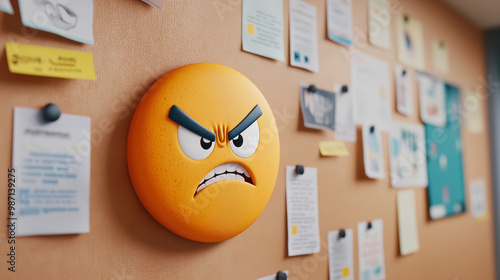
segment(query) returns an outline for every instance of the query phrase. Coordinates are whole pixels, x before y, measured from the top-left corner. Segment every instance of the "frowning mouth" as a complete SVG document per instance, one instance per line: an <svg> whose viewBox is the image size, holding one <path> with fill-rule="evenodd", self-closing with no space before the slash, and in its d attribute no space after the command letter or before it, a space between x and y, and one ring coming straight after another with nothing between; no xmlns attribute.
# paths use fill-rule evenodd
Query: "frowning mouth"
<svg viewBox="0 0 500 280"><path fill-rule="evenodd" d="M201 181L194 195L195 196L202 190L212 184L219 181L226 180L237 180L246 182L250 184L254 185L250 175L248 171L244 167L239 164L235 163L225 163L215 168L208 173Z"/></svg>

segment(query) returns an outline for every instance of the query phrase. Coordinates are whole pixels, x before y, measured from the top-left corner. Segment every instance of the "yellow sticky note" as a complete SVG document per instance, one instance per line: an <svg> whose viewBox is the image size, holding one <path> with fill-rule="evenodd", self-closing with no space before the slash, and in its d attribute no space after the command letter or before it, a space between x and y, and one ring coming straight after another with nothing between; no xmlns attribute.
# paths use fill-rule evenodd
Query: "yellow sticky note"
<svg viewBox="0 0 500 280"><path fill-rule="evenodd" d="M481 222L488 221L489 219L489 214L487 213L481 216L476 218L477 220Z"/></svg>
<svg viewBox="0 0 500 280"><path fill-rule="evenodd" d="M323 156L349 156L349 153L343 141L323 141L319 143L320 154Z"/></svg>
<svg viewBox="0 0 500 280"><path fill-rule="evenodd" d="M348 277L349 275L349 267L346 267L342 268L342 277Z"/></svg>
<svg viewBox="0 0 500 280"><path fill-rule="evenodd" d="M251 35L255 35L255 29L253 24L249 23L247 23L247 33Z"/></svg>
<svg viewBox="0 0 500 280"><path fill-rule="evenodd" d="M297 225L292 225L292 235L296 235L297 233L297 229L298 229Z"/></svg>
<svg viewBox="0 0 500 280"><path fill-rule="evenodd" d="M75 79L80 79L95 80L96 78L92 54L87 52L73 51L61 49L7 42L5 46L8 64L10 72L20 74Z"/></svg>

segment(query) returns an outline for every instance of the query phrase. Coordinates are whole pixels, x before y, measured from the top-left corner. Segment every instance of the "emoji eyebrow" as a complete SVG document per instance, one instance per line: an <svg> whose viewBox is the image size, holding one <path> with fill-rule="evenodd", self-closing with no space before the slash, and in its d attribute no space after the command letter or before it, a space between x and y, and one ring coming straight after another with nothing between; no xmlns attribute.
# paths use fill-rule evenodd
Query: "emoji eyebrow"
<svg viewBox="0 0 500 280"><path fill-rule="evenodd" d="M233 129L228 133L228 138L231 140L237 136L241 133L251 125L262 115L262 111L259 105L257 104L247 116Z"/></svg>
<svg viewBox="0 0 500 280"><path fill-rule="evenodd" d="M213 142L217 139L214 133L204 127L184 112L180 108L175 105L173 105L170 110L168 117L173 121L190 131L200 136Z"/></svg>

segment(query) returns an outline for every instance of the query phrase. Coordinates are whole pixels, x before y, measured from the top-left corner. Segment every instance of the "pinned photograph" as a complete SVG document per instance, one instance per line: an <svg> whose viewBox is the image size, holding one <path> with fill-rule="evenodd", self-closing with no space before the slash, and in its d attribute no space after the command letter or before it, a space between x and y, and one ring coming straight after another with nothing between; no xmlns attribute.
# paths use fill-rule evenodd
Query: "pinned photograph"
<svg viewBox="0 0 500 280"><path fill-rule="evenodd" d="M304 125L305 127L323 130L335 130L335 95L334 93L319 89L313 85L309 86L305 84L301 83L301 90L300 97L301 109L304 121Z"/></svg>

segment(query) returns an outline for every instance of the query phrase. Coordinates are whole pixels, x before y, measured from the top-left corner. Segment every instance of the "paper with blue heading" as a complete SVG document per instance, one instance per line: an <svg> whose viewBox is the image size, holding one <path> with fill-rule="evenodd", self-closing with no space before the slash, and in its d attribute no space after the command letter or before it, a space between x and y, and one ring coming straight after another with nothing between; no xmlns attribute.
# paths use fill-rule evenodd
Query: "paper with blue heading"
<svg viewBox="0 0 500 280"><path fill-rule="evenodd" d="M21 15L22 24L28 27L56 34L75 41L87 44L94 45L93 32L93 0L68 0L64 1L50 0L19 0L19 7Z"/></svg>
<svg viewBox="0 0 500 280"><path fill-rule="evenodd" d="M242 12L242 40L243 50L252 53L273 59L284 61L284 39L283 6L283 0L244 0Z"/></svg>
<svg viewBox="0 0 500 280"><path fill-rule="evenodd" d="M14 112L13 147L12 164L18 173L17 192L15 196L17 208L15 215L19 224L17 236L83 233L89 232L89 201L91 133L90 117L62 114L58 121L50 122L45 121L40 110L29 108L15 107Z"/></svg>
<svg viewBox="0 0 500 280"><path fill-rule="evenodd" d="M333 41L346 46L352 46L353 42L352 6L352 0L327 0L327 20L328 38Z"/></svg>
<svg viewBox="0 0 500 280"><path fill-rule="evenodd" d="M10 0L0 0L0 11L2 11L9 14L14 14L14 12L12 6L10 2Z"/></svg>

